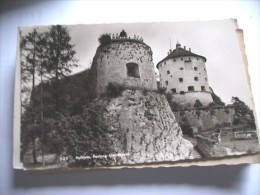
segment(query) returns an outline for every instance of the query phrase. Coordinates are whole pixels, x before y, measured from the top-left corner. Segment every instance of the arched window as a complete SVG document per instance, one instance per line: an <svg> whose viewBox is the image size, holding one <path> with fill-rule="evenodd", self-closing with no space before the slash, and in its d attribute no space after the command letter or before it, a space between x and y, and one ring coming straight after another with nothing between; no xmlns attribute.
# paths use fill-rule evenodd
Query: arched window
<svg viewBox="0 0 260 195"><path fill-rule="evenodd" d="M180 95L184 95L186 93L184 91L180 91Z"/></svg>
<svg viewBox="0 0 260 195"><path fill-rule="evenodd" d="M126 65L127 69L127 73L128 77L140 78L139 69L138 64L134 63L129 63L127 64Z"/></svg>

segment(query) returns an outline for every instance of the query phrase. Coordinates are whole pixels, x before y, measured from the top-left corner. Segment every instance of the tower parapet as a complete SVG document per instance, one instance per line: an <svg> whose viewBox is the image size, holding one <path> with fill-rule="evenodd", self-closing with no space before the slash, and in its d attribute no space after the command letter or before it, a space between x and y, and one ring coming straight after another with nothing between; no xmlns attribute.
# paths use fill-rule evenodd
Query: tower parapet
<svg viewBox="0 0 260 195"><path fill-rule="evenodd" d="M207 60L205 57L191 52L191 49L187 50L185 45L182 49L180 42L177 42L176 47L173 51L170 51L166 57L158 63L156 67L159 69L160 75L160 87L165 89L167 93L169 93L172 95L173 101L186 105L190 104L192 107L197 99L200 100L202 104L206 106L213 101L211 94L211 90L208 83L208 79L206 67L205 63Z"/></svg>

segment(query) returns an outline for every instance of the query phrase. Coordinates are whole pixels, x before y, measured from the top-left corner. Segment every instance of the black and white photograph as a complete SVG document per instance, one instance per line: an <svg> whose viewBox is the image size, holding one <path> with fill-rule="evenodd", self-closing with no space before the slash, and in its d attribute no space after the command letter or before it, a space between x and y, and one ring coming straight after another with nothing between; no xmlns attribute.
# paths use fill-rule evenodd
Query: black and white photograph
<svg viewBox="0 0 260 195"><path fill-rule="evenodd" d="M166 164L171 165L180 162L197 162L211 160L225 159L255 155L259 153L258 135L254 115L254 106L250 89L241 35L242 31L238 27L235 19L189 22L125 23L60 25L21 27L17 30L19 39L17 56L18 84L20 112L19 120L15 120L19 127L19 159L25 170L70 169L82 169L160 165Z"/></svg>

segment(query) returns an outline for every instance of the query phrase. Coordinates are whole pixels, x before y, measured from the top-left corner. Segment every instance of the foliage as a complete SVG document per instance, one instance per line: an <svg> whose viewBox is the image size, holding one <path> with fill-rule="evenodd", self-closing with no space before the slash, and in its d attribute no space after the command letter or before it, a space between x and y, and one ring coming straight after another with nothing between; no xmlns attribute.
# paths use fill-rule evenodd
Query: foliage
<svg viewBox="0 0 260 195"><path fill-rule="evenodd" d="M124 31L126 30L122 30L120 33L120 37L127 37L127 33Z"/></svg>
<svg viewBox="0 0 260 195"><path fill-rule="evenodd" d="M159 87L158 89L158 93L163 94L167 93L166 92L166 88L163 88Z"/></svg>
<svg viewBox="0 0 260 195"><path fill-rule="evenodd" d="M23 154L27 153L31 151L34 163L37 163L37 156L39 156L39 151L42 155L42 161L44 167L44 154L53 152L58 154L61 149L57 146L59 135L57 131L56 124L59 113L57 106L60 103L64 103L60 97L59 99L59 89L61 88L59 85L59 80L70 74L73 68L78 66L76 63L74 45L70 44L71 38L67 29L67 28L57 25L58 26L53 26L46 32L39 33L37 29L34 29L26 35L21 36L20 47L21 70L22 96L22 109L21 138Z"/></svg>
<svg viewBox="0 0 260 195"><path fill-rule="evenodd" d="M214 102L211 102L207 105L210 107L216 107L218 105Z"/></svg>
<svg viewBox="0 0 260 195"><path fill-rule="evenodd" d="M68 76L72 71L72 68L77 67L78 67L77 63L78 61L75 57L76 52L74 49L75 45L71 44L71 38L69 34L69 32L67 28L60 25L53 25L55 26L51 26L50 30L46 34L48 42L48 69L49 73L53 75L55 78L57 80L64 77L64 76Z"/></svg>
<svg viewBox="0 0 260 195"><path fill-rule="evenodd" d="M193 130L190 124L189 123L187 118L183 117L180 123L179 124L181 128L184 135L187 135L191 137L195 136L193 134Z"/></svg>
<svg viewBox="0 0 260 195"><path fill-rule="evenodd" d="M102 34L98 39L99 42L101 46L104 46L110 44L112 40L111 37L111 35L109 34Z"/></svg>
<svg viewBox="0 0 260 195"><path fill-rule="evenodd" d="M213 101L216 105L225 106L225 105L224 101L223 103L220 97L215 94L212 88L210 88L212 92L211 94Z"/></svg>
<svg viewBox="0 0 260 195"><path fill-rule="evenodd" d="M115 83L109 83L107 87L107 95L110 97L116 97L120 96L125 89L125 87L119 84Z"/></svg>
<svg viewBox="0 0 260 195"><path fill-rule="evenodd" d="M250 115L248 116L253 117L253 113L251 109L241 100L237 97L232 97L231 101L233 104L235 111L236 115L240 117L245 117L243 116Z"/></svg>
<svg viewBox="0 0 260 195"><path fill-rule="evenodd" d="M177 102L173 101L172 95L169 93L167 93L166 96L166 98L169 104L172 111L174 112L182 109L183 107Z"/></svg>
<svg viewBox="0 0 260 195"><path fill-rule="evenodd" d="M67 156L71 156L75 159L76 156L98 154L105 154L112 153L115 147L111 138L112 135L107 132L102 119L101 109L96 106L94 108L90 103L84 110L82 114L78 115L68 116L70 117L63 116L59 122L58 127L59 131L59 135L61 135L62 145L63 151ZM89 163L93 164L97 163L97 159L92 159ZM77 161L78 165L83 165L87 161L81 163Z"/></svg>
<svg viewBox="0 0 260 195"><path fill-rule="evenodd" d="M198 108L203 106L203 105L199 99L196 99L194 104L194 108Z"/></svg>
<svg viewBox="0 0 260 195"><path fill-rule="evenodd" d="M255 123L254 114L253 116L253 111L241 100L237 97L232 97L231 101L233 104L235 111L235 117L234 124L245 123L251 128L255 129L256 128Z"/></svg>

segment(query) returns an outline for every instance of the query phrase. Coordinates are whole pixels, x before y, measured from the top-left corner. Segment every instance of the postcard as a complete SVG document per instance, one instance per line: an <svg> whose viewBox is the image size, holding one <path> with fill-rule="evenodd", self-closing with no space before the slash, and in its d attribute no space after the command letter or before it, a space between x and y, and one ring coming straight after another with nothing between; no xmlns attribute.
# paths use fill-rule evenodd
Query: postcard
<svg viewBox="0 0 260 195"><path fill-rule="evenodd" d="M210 21L182 22L137 23L62 25L19 27L18 34L17 59L14 116L14 168L28 170L62 170L134 167L147 167L205 165L255 163L259 163L259 147L257 126L255 121L253 101L248 80L247 63L243 40L243 31L238 27L235 19Z"/></svg>

